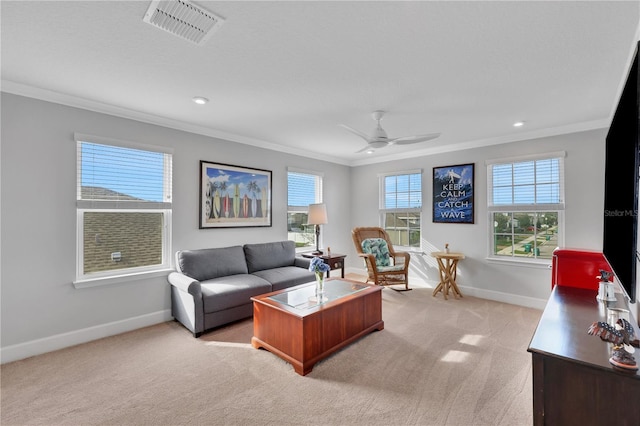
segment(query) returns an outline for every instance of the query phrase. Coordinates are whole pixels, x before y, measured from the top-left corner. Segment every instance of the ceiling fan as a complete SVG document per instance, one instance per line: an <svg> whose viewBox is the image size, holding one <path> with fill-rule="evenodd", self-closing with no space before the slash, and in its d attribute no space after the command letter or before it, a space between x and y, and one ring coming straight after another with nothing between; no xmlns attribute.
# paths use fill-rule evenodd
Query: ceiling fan
<svg viewBox="0 0 640 426"><path fill-rule="evenodd" d="M343 124L340 125L347 130L364 139L368 143L365 147L357 151L357 153L366 151L372 153L374 149L381 148L391 145L407 145L426 141L434 139L440 136L442 133L435 133L394 138L389 138L386 132L381 126L380 122L386 111L378 110L372 113L373 119L377 121L377 126L372 135L368 136L362 132Z"/></svg>

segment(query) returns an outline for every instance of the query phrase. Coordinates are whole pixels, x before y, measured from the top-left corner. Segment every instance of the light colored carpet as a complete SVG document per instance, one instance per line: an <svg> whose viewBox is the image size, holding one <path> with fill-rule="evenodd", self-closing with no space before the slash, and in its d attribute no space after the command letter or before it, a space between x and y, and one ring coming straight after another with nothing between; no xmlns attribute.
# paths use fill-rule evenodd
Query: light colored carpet
<svg viewBox="0 0 640 426"><path fill-rule="evenodd" d="M265 350L254 349L250 344L253 323L250 319L221 328L196 339L178 323L170 322L103 339L1 366L1 425L387 425L532 425L531 356L526 350L542 311L469 297L444 301L441 295L434 299L429 288L416 288L408 292L396 292L387 288L382 291L384 330L372 333L315 365L311 373L303 377L295 373L291 365Z"/></svg>

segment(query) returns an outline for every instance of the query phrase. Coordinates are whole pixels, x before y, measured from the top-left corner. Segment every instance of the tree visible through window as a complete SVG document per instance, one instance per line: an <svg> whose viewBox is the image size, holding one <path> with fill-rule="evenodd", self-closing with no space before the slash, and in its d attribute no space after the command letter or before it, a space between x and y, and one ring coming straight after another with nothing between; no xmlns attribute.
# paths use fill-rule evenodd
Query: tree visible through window
<svg viewBox="0 0 640 426"><path fill-rule="evenodd" d="M381 224L389 235L394 246L413 247L421 247L421 241L422 185L422 175L420 171L408 172L380 176Z"/></svg>
<svg viewBox="0 0 640 426"><path fill-rule="evenodd" d="M112 276L126 273L150 271L169 267L169 242L171 219L171 187L172 157L170 153L86 141L89 137L77 137L78 157L77 209L78 215L78 263L77 272L78 280Z"/></svg>
<svg viewBox="0 0 640 426"><path fill-rule="evenodd" d="M564 153L556 153L519 161L496 161L488 163L488 203L491 249L490 258L516 258L523 260L551 260L553 250L562 242L563 236L562 214L564 210Z"/></svg>

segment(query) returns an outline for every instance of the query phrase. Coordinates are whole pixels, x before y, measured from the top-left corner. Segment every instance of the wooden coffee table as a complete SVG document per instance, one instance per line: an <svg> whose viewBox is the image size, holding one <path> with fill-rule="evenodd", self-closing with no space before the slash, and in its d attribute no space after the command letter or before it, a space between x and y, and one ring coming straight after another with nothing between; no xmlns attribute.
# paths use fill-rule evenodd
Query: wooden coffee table
<svg viewBox="0 0 640 426"><path fill-rule="evenodd" d="M266 349L293 365L295 372L301 375L309 374L316 363L363 336L375 330L383 330L381 293L382 287L345 279L333 278L325 281L325 294L328 300L322 303L311 301L315 291L315 282L253 297L254 313L253 317L254 333L251 342L253 347Z"/></svg>

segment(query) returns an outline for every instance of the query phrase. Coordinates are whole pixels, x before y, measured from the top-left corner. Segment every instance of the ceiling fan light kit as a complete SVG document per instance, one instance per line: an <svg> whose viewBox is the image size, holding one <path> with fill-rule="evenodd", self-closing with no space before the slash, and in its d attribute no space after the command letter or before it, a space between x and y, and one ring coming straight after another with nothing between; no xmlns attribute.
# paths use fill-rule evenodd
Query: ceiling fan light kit
<svg viewBox="0 0 640 426"><path fill-rule="evenodd" d="M204 97L197 96L192 98L193 102L199 105L204 105L209 102L209 99L208 99Z"/></svg>
<svg viewBox="0 0 640 426"><path fill-rule="evenodd" d="M364 152L371 154L377 149L396 144L399 145L409 145L434 139L440 136L440 133L435 133L394 138L389 138L386 132L382 127L380 123L386 111L377 110L372 113L372 117L377 123L377 125L371 136L343 124L341 126L352 133L364 139L368 143L365 147L357 151L357 153Z"/></svg>

